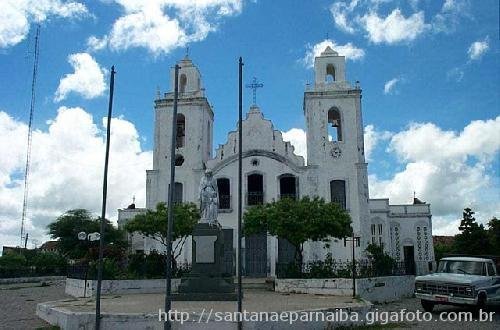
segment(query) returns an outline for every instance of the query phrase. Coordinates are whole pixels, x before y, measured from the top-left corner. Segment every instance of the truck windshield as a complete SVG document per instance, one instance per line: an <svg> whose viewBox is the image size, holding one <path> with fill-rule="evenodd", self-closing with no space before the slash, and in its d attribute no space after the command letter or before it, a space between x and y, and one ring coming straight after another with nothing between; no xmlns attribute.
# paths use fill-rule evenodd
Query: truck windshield
<svg viewBox="0 0 500 330"><path fill-rule="evenodd" d="M440 261L437 272L442 273L452 273L474 275L479 275L486 276L485 262L470 261L448 260L444 260Z"/></svg>

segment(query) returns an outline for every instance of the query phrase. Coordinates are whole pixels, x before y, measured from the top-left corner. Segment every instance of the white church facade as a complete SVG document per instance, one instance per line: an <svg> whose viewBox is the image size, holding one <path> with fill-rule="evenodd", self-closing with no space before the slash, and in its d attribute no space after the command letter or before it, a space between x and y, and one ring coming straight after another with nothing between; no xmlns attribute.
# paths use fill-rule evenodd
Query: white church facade
<svg viewBox="0 0 500 330"><path fill-rule="evenodd" d="M307 132L307 161L295 153L293 147L263 114L257 105L252 106L243 121L243 208L284 198L300 198L304 196L319 196L328 201L337 202L350 213L355 234L360 239L355 258L363 258L365 248L371 243L382 245L387 253L397 260L414 263L417 273L426 273L434 260L430 205L416 199L412 205L390 205L388 199L369 199L367 164L365 160L360 87L351 85L346 79L345 57L328 47L314 62L315 82L304 91L303 108ZM174 201L198 203L198 186L206 167L211 169L217 182L219 197L219 223L224 227L233 228L236 236L237 216L238 162L238 131L229 132L226 143L220 145L212 156L213 144L214 113L206 96L199 71L189 58L180 61L176 156L175 189ZM169 91L155 100L155 121L153 169L146 172L146 209L154 209L158 202L167 201L170 172L170 143L174 93ZM291 247L287 241L265 234L244 238L243 268L247 276L275 276L277 263L290 261ZM335 259L346 261L351 259L352 243L334 239L328 248L319 242L307 242L304 247L304 261L323 259L330 252ZM132 242L132 250L164 250L155 241L134 235ZM136 214L144 212L145 208L120 208L118 223L122 225ZM181 256L183 262L190 260L190 244L188 241ZM174 87L173 69L170 79Z"/></svg>

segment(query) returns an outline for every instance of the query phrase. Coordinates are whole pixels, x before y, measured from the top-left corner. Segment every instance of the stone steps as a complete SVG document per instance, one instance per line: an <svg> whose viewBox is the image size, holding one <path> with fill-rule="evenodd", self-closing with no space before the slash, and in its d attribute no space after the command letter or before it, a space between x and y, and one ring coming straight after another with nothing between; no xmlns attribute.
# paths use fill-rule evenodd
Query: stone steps
<svg viewBox="0 0 500 330"><path fill-rule="evenodd" d="M243 277L242 280L242 284L243 290L248 290L246 289L255 290L263 290L274 291L274 279L272 278L251 278ZM235 284L237 284L237 278L235 278Z"/></svg>

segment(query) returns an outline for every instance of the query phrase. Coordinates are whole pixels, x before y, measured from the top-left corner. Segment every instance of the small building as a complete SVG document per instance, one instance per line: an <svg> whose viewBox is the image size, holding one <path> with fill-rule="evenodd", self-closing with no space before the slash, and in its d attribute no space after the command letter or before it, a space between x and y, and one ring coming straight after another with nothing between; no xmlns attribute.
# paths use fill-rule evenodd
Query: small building
<svg viewBox="0 0 500 330"><path fill-rule="evenodd" d="M43 252L58 253L58 249L59 243L58 241L52 240L53 241L48 241L44 243L40 246L39 250Z"/></svg>
<svg viewBox="0 0 500 330"><path fill-rule="evenodd" d="M26 250L25 248L9 246L3 246L2 249L2 255L5 255L9 253L20 253L25 250Z"/></svg>
<svg viewBox="0 0 500 330"><path fill-rule="evenodd" d="M347 82L345 59L328 46L321 55L315 58L314 68L315 82L304 91L303 108L307 131L307 160L296 154L293 145L283 139L282 133L265 116L257 104L251 106L242 124L243 144L243 176L244 208L277 200L285 197L297 199L306 196L317 196L338 204L350 213L355 236L360 238L356 258L363 258L365 248L371 243L380 245L397 260L412 264L417 273L426 273L434 259L430 205L416 199L412 205L391 205L388 199L369 199L367 165L364 152L364 137L361 104L362 89ZM206 96L200 72L188 57L180 61L178 113L176 120L177 130L177 144L175 150L175 164L176 168L174 202L198 202L198 186L206 167L211 169L217 181L219 196L219 222L225 227L233 228L236 236L237 216L238 130L229 132L225 143L218 146L213 154L214 113ZM158 202L167 201L170 173L170 154L174 93L171 91L156 97L154 108L155 118L153 168L146 173L146 208L130 208L119 210L119 222L121 226L135 215L148 209L154 209ZM258 276L276 276L276 263L286 263L292 261L294 249L286 240L265 233L244 238L243 264L245 275ZM336 260L351 260L351 246L342 240L335 240L328 246L321 242L307 242L304 247L304 261L322 259L330 252ZM133 250L142 250L147 253L152 250L163 251L164 247L154 240L135 235L132 239ZM181 254L182 261L190 261L191 251L189 241ZM172 69L170 80L174 87L174 73Z"/></svg>

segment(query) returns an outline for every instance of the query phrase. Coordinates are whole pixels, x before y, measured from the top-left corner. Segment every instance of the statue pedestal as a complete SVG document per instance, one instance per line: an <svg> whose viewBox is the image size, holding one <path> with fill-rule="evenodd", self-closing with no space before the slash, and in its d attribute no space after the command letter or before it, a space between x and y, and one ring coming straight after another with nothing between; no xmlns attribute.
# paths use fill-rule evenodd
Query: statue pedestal
<svg viewBox="0 0 500 330"><path fill-rule="evenodd" d="M192 268L190 274L186 277L181 279L181 283L179 286L178 293L172 296L172 300L199 301L230 301L237 300L237 296L233 277L227 270L227 266L225 263L224 236L232 238L232 229L222 229L217 226L211 226L207 223L198 223L195 227L192 236ZM231 231L225 235L224 231Z"/></svg>

